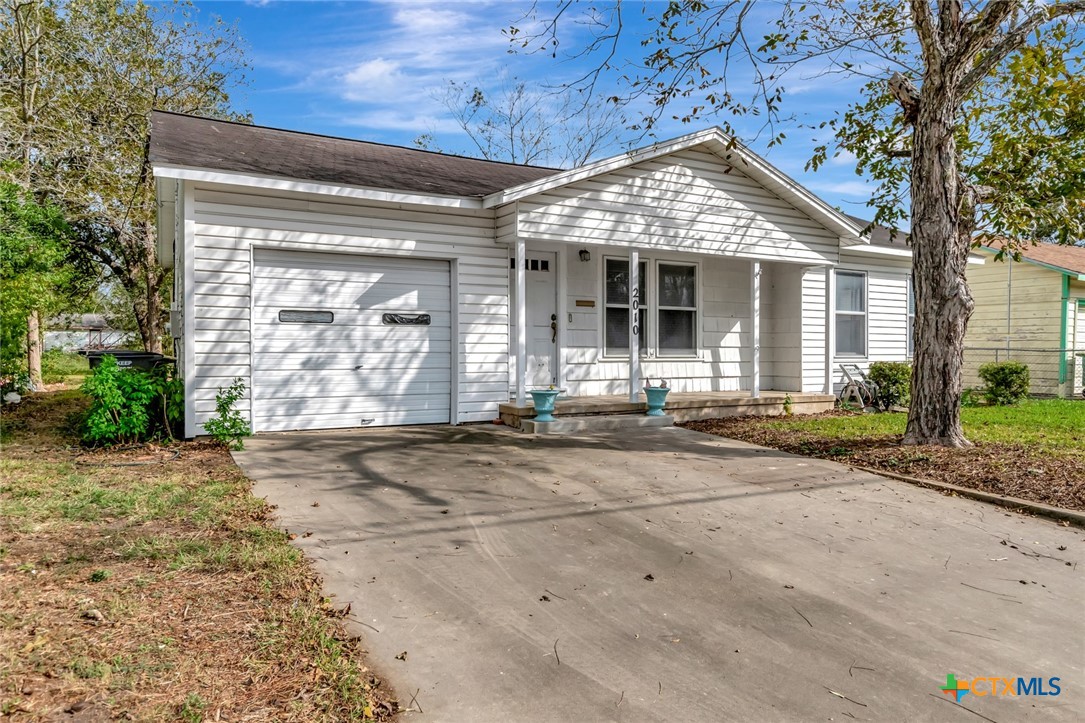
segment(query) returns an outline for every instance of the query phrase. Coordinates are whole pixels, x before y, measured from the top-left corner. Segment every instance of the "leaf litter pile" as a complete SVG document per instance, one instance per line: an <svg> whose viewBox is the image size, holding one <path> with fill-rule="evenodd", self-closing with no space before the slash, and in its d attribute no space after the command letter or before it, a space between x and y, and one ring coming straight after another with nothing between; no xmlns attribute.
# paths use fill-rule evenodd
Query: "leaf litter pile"
<svg viewBox="0 0 1085 723"><path fill-rule="evenodd" d="M949 483L994 494L1006 495L1074 510L1085 510L1085 455L1057 455L1022 444L978 442L971 448L957 449L934 446L901 446L899 435L874 435L849 439L843 439L824 433L794 427L820 417L851 416L848 412L835 411L821 414L790 417L741 417L700 420L683 424L686 428L761 445L800 455L822 458L914 477Z"/></svg>
<svg viewBox="0 0 1085 723"><path fill-rule="evenodd" d="M14 409L4 408L0 487L3 524L0 557L0 713L15 720L390 720L399 708L394 695L366 665L360 641L345 634L339 612L321 595L320 582L284 533L274 527L269 506L251 495L250 485L223 448L200 442L107 451L77 448L70 419L85 402L76 391L60 391L30 397Z"/></svg>

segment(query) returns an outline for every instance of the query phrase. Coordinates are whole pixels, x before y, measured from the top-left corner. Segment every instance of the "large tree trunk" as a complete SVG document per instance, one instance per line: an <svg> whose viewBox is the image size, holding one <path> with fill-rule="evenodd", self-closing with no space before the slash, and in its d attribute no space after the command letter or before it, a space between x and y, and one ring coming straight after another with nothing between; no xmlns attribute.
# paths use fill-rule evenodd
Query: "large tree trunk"
<svg viewBox="0 0 1085 723"><path fill-rule="evenodd" d="M135 306L135 314L141 338L145 351L155 353L163 353L161 319L163 309L159 293L159 283L155 283L156 275L148 275L144 283L145 288L141 302Z"/></svg>
<svg viewBox="0 0 1085 723"><path fill-rule="evenodd" d="M42 372L42 335L40 319L40 313L36 310L30 313L28 317L27 346L27 355L29 378L29 386L32 391L42 391L44 387Z"/></svg>
<svg viewBox="0 0 1085 723"><path fill-rule="evenodd" d="M916 309L911 405L903 444L934 444L957 447L970 446L960 423L964 334L974 303L964 278L976 211L970 190L962 187L958 175L954 125L956 99L936 72L928 73L920 92L912 155L912 215L913 275Z"/></svg>

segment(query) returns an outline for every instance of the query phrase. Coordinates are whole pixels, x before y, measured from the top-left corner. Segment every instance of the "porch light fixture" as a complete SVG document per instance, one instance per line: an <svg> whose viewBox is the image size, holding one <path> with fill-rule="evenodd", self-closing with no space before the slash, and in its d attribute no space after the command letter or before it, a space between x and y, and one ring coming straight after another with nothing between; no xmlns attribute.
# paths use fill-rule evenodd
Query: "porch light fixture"
<svg viewBox="0 0 1085 723"><path fill-rule="evenodd" d="M584 248L579 251L579 257L582 262L586 262L590 261L591 257L590 252Z"/></svg>

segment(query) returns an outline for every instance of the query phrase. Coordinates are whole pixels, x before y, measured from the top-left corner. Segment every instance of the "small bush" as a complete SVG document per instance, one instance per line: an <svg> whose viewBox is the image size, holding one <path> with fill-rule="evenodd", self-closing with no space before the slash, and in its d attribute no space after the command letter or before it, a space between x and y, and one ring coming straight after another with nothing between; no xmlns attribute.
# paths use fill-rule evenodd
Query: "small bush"
<svg viewBox="0 0 1085 723"><path fill-rule="evenodd" d="M84 381L81 388L91 399L91 407L83 421L82 430L83 441L92 444L136 443L159 437L173 438L172 428L183 416L184 399L182 381L174 376L169 367L164 366L151 371L133 368L123 369L118 366L115 357L107 355Z"/></svg>
<svg viewBox="0 0 1085 723"><path fill-rule="evenodd" d="M1025 364L1018 362L1008 361L987 363L980 366L978 372L981 379L985 382L984 397L989 404L1002 406L1016 404L1027 397L1030 389L1030 378L1029 367Z"/></svg>
<svg viewBox="0 0 1085 723"><path fill-rule="evenodd" d="M882 408L887 411L894 406L907 406L910 400L911 366L906 362L897 362L880 361L870 364L869 377L878 386L878 397L877 401Z"/></svg>
<svg viewBox="0 0 1085 723"><path fill-rule="evenodd" d="M203 425L206 432L216 440L235 450L243 450L243 438L249 436L251 432L249 425L234 406L244 395L246 387L242 378L238 377L229 387L225 388L220 387L216 396L216 413Z"/></svg>

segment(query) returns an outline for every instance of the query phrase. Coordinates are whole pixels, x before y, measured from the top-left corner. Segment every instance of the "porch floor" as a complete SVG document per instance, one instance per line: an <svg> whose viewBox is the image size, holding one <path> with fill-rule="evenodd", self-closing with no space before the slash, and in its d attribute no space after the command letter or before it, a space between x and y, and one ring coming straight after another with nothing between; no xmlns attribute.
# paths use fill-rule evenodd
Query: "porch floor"
<svg viewBox="0 0 1085 723"><path fill-rule="evenodd" d="M755 415L780 415L784 413L784 401L789 394L794 414L808 414L831 410L835 401L834 395L767 390L762 390L759 397L753 399L746 391L718 392L672 392L668 394L664 411L678 422L710 418ZM558 417L598 415L633 414L646 412L647 406L644 401L630 402L626 394L558 398L553 415ZM536 414L530 398L523 407L512 401L500 405L499 412L502 421L507 425L519 428L523 419L533 418Z"/></svg>

